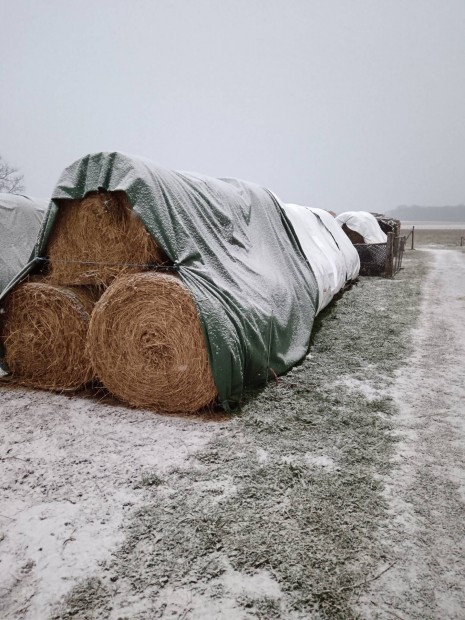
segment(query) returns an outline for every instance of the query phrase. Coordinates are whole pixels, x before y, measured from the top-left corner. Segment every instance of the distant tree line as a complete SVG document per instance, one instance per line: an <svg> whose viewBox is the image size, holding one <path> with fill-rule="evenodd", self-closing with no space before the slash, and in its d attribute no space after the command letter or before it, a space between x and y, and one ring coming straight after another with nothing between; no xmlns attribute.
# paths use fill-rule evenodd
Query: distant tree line
<svg viewBox="0 0 465 620"><path fill-rule="evenodd" d="M0 156L0 192L18 194L25 192L25 187L23 182L24 176L18 173L18 169L11 166Z"/></svg>

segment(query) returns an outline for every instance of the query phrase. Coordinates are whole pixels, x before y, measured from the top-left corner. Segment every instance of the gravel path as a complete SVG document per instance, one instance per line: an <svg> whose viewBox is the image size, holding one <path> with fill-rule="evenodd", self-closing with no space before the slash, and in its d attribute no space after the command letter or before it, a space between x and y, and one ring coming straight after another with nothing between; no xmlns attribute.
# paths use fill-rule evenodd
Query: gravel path
<svg viewBox="0 0 465 620"><path fill-rule="evenodd" d="M361 615L368 618L465 619L465 332L465 254L455 250L437 249L430 251L434 259L431 270L424 285L420 321L414 332L414 352L407 364L398 374L393 393L400 411L396 425L400 439L396 456L396 466L386 485L390 517L383 530L383 537L392 568L372 583L371 592L362 599Z"/></svg>

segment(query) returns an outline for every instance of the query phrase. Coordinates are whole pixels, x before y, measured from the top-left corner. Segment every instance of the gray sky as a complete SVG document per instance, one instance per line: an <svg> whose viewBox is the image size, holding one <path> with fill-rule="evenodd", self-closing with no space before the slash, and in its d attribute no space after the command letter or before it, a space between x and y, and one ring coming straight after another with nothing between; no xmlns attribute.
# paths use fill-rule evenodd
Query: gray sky
<svg viewBox="0 0 465 620"><path fill-rule="evenodd" d="M166 167L217 176L233 176L266 185L284 200L339 211L359 209L386 211L400 204L456 204L465 202L465 0L0 0L0 154L24 173L27 194L48 199L62 170L76 159L93 151L114 150L144 156Z"/></svg>

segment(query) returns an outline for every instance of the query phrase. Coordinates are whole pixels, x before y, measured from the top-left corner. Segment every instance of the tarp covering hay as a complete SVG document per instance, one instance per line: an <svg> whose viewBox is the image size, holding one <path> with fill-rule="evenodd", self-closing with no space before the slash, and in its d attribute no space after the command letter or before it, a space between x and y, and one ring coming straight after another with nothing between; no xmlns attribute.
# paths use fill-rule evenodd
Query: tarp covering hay
<svg viewBox="0 0 465 620"><path fill-rule="evenodd" d="M318 312L328 305L336 294L343 289L347 282L356 279L359 273L360 263L357 251L342 230L331 214L322 210L294 204L281 204L294 228L304 253L308 260L315 275L319 289L319 297Z"/></svg>
<svg viewBox="0 0 465 620"><path fill-rule="evenodd" d="M363 235L350 228L344 223L343 225L342 223L342 230L346 235L353 245L361 244L365 244L365 241Z"/></svg>
<svg viewBox="0 0 465 620"><path fill-rule="evenodd" d="M30 257L43 219L47 208L47 202L24 196L5 193L0 193L0 293L14 277L27 263Z"/></svg>
<svg viewBox="0 0 465 620"><path fill-rule="evenodd" d="M201 322L212 373L219 397L219 403L226 409L241 400L245 388L264 385L271 369L277 374L282 374L305 356L309 348L311 330L318 305L318 289L315 277L301 249L294 231L275 198L268 190L257 185L233 179L214 179L195 174L176 172L162 168L146 160L115 153L95 153L78 160L63 172L53 193L48 212L36 244L33 260L27 268L16 277L18 281L29 271L37 270L47 260L47 246L63 199L81 200L93 191L125 192L134 212L141 220L157 245L166 255L193 297Z"/></svg>
<svg viewBox="0 0 465 620"><path fill-rule="evenodd" d="M108 390L123 401L135 406L150 407L163 412L194 412L212 402L217 394L210 368L204 337L195 304L189 291L179 278L172 275L151 272L118 277L98 301L93 312L88 333L88 350L96 374Z"/></svg>
<svg viewBox="0 0 465 620"><path fill-rule="evenodd" d="M5 351L5 360L14 379L23 384L32 387L55 390L77 389L92 381L93 373L85 345L89 320L96 298L92 291L82 288L69 288L53 286L43 282L32 281L22 283L6 296L2 303L2 313L0 317L1 340Z"/></svg>
<svg viewBox="0 0 465 620"><path fill-rule="evenodd" d="M386 243L387 239L386 234L382 231L378 222L374 216L370 213L365 211L350 211L339 214L335 219L344 229L344 224L350 231L345 230L354 244L361 243L371 244ZM351 235L351 233L358 233L355 235Z"/></svg>
<svg viewBox="0 0 465 620"><path fill-rule="evenodd" d="M339 249L346 265L346 278L348 281L356 279L358 277L360 266L360 262L359 258L355 256L353 245L341 228L339 224L331 213L321 209L310 207L308 207L313 213L318 216L333 238Z"/></svg>
<svg viewBox="0 0 465 620"><path fill-rule="evenodd" d="M131 206L124 192L104 192L92 193L81 200L60 200L56 220L48 242L46 251L49 259L49 281L56 284L67 285L108 285L117 274L127 272L138 272L167 260L137 215L132 211Z"/></svg>
<svg viewBox="0 0 465 620"><path fill-rule="evenodd" d="M390 232L394 233L396 236L400 236L401 227L401 223L398 219L391 217L387 216L383 214L372 213L376 219L382 231L387 234Z"/></svg>

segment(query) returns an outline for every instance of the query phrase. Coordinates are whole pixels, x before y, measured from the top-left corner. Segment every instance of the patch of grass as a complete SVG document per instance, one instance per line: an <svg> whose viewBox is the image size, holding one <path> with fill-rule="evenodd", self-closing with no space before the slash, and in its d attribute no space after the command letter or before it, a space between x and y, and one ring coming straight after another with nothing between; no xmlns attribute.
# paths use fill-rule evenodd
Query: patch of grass
<svg viewBox="0 0 465 620"><path fill-rule="evenodd" d="M239 602L242 607L246 609L256 617L261 620L274 620L282 618L282 611L279 600L275 598L267 597L256 598L248 597L243 597Z"/></svg>
<svg viewBox="0 0 465 620"><path fill-rule="evenodd" d="M283 596L277 600L261 595L236 598L247 614L260 618L312 617L342 619L357 618L351 598L360 591L365 580L372 577L384 552L378 541L377 528L386 511L379 475L387 471L393 444L391 417L396 413L393 400L383 394L410 350L409 330L418 315L420 283L426 268L420 252L405 259L408 266L395 281L364 277L317 319L312 339L311 355L278 382L247 398L242 411L197 458L196 466L174 471L166 477L163 493L157 484L145 485L153 491L153 501L134 513L128 525L126 541L109 566L110 572L124 582L131 593L143 596L148 587L154 600L164 587L185 587L212 597L229 569L248 576L264 570L278 582ZM369 397L353 378L375 390L375 397ZM157 617L141 612L136 618ZM211 481L217 483L215 494L211 492Z"/></svg>
<svg viewBox="0 0 465 620"><path fill-rule="evenodd" d="M108 602L109 600L109 591L99 578L90 578L81 582L75 587L65 599L59 610L52 614L51 620L89 620L92 618L108 617L110 610Z"/></svg>
<svg viewBox="0 0 465 620"><path fill-rule="evenodd" d="M145 472L135 488L150 487L158 487L164 483L163 479L158 476L155 472Z"/></svg>

